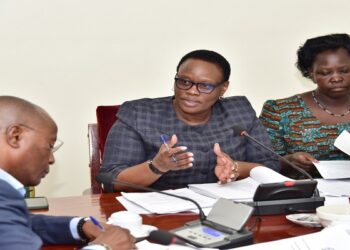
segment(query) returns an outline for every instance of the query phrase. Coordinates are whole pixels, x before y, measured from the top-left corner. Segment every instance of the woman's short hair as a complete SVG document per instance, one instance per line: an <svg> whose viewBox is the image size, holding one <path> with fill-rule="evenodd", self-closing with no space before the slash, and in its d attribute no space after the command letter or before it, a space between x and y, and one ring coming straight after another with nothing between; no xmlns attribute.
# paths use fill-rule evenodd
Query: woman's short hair
<svg viewBox="0 0 350 250"><path fill-rule="evenodd" d="M330 50L336 50L340 48L345 49L350 56L350 39L349 35L344 33L345 34L331 34L317 37L309 39L301 46L299 48L297 52L297 57L298 57L296 65L297 67L304 77L311 78L309 71L312 67L314 62L317 55L325 51Z"/></svg>
<svg viewBox="0 0 350 250"><path fill-rule="evenodd" d="M223 81L228 81L230 76L230 71L231 71L229 62L221 55L218 53L213 51L207 50L197 50L190 52L181 58L181 59L177 66L176 71L178 72L179 69L182 64L183 63L188 59L197 59L212 63L217 65L222 70L223 76Z"/></svg>

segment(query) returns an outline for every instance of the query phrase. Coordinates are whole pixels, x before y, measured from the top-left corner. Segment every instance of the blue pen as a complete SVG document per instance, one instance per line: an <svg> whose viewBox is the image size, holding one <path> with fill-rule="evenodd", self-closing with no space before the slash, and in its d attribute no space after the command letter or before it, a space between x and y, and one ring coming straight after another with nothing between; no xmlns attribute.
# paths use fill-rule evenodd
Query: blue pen
<svg viewBox="0 0 350 250"><path fill-rule="evenodd" d="M92 216L89 217L90 219L93 223L95 225L102 231L103 231L104 233L105 229L102 225L97 219Z"/></svg>
<svg viewBox="0 0 350 250"><path fill-rule="evenodd" d="M161 135L160 137L168 152L170 155L170 150L168 144L167 143L167 139L166 141L165 135ZM173 161L177 163L177 160L175 156L173 154L172 157Z"/></svg>

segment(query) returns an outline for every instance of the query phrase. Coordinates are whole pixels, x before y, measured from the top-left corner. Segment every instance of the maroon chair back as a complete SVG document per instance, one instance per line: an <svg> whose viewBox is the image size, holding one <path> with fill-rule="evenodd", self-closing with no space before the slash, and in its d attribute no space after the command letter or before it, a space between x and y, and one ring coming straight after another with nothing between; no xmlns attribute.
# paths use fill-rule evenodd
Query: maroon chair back
<svg viewBox="0 0 350 250"><path fill-rule="evenodd" d="M103 191L101 185L96 180L96 176L98 172L101 167L104 148L107 136L110 129L114 123L117 119L116 114L120 105L115 105L113 106L98 106L96 110L97 124L88 124L88 129L89 151L89 161L91 184L91 189L90 193L97 194L95 193L100 193Z"/></svg>
<svg viewBox="0 0 350 250"><path fill-rule="evenodd" d="M114 106L98 106L96 110L97 121L97 125L99 136L99 146L101 158L102 160L104 149L104 147L107 137L109 131L112 126L117 119L116 115L120 105L116 105Z"/></svg>

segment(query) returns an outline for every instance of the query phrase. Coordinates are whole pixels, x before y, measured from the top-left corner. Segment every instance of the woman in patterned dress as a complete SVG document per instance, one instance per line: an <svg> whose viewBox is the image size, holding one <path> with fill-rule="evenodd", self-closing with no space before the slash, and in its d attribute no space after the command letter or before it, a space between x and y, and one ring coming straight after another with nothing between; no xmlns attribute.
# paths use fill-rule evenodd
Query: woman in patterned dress
<svg viewBox="0 0 350 250"><path fill-rule="evenodd" d="M290 97L282 99L265 101L260 117L263 124L267 129L274 148L276 152L307 171L316 178L320 175L312 163L321 160L336 160L349 159L349 157L334 146L334 141L343 130L350 131L350 37L346 34L332 34L309 39L302 45L297 52L298 59L296 64L303 76L313 81L316 85L316 89ZM296 178L295 174L289 174Z"/></svg>

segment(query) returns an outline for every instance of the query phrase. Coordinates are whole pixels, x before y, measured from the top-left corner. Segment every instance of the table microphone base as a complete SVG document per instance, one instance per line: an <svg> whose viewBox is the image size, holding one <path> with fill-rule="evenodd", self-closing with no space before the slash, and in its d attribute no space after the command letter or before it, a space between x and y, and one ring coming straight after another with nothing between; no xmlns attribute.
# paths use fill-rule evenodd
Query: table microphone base
<svg viewBox="0 0 350 250"><path fill-rule="evenodd" d="M250 206L231 201L231 200L220 198L214 205L206 218L204 219L187 223L182 227L172 230L171 232L183 240L194 246L204 248L211 248L228 249L240 246L244 246L253 243L252 231L246 230L244 226L252 214L254 209Z"/></svg>
<svg viewBox="0 0 350 250"><path fill-rule="evenodd" d="M315 212L316 208L324 205L325 197L311 197L309 198L303 198L291 199L277 200L263 201L241 202L247 205L254 207L254 215L269 215L286 214L302 212L303 213L310 213Z"/></svg>
<svg viewBox="0 0 350 250"><path fill-rule="evenodd" d="M204 225L198 220L187 223L182 227L170 231L177 237L183 240L196 247L205 248L232 249L233 248L253 244L253 235L251 231L244 229L237 231L232 229L226 228L225 232L220 231Z"/></svg>

